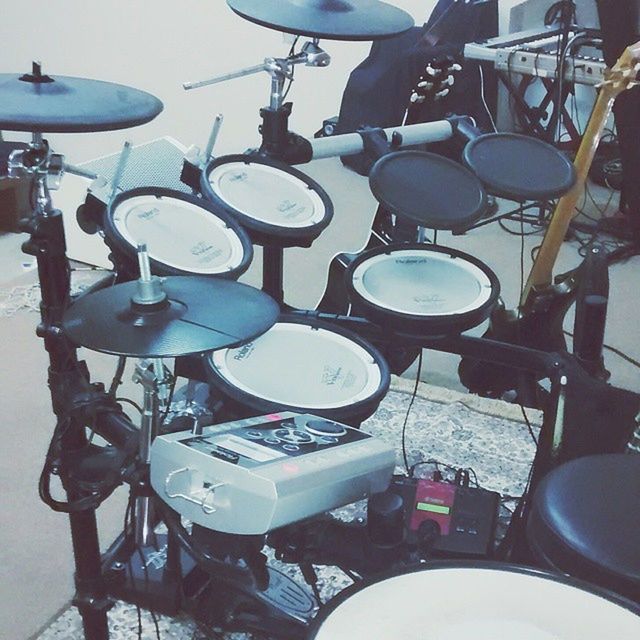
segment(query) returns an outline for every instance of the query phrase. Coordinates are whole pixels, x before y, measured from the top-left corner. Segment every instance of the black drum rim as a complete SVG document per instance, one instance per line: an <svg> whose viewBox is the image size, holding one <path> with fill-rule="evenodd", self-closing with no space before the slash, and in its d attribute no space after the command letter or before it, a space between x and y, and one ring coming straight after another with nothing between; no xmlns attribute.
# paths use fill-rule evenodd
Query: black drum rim
<svg viewBox="0 0 640 640"><path fill-rule="evenodd" d="M434 571L450 569L472 569L502 571L521 574L546 579L579 589L603 598L630 611L636 615L640 616L640 605L618 594L583 580L562 574L549 572L535 567L488 560L467 561L463 560L436 560L423 564L415 565L402 570L397 569L365 578L349 586L335 596L323 606L318 614L312 621L306 640L314 640L327 618L343 603L357 593L368 587L396 577L425 571Z"/></svg>
<svg viewBox="0 0 640 640"><path fill-rule="evenodd" d="M517 201L531 200L535 201L552 199L563 195L570 190L576 179L575 166L565 157L567 168L572 175L571 185L560 186L553 190L544 193L539 189L530 189L522 187L519 194L514 194L507 185L495 177L496 173L492 174L491 179L478 175L480 180L490 192L497 196ZM506 132L495 132L483 134L471 140L465 145L462 156L465 166L471 171L475 173L475 163L472 156L477 147L487 140L502 139L522 139L528 143L537 145L541 148L545 148L564 158L557 149L550 144L542 140L521 134Z"/></svg>
<svg viewBox="0 0 640 640"><path fill-rule="evenodd" d="M432 229L452 231L466 229L482 217L487 210L487 195L481 180L470 169L451 159L435 153L412 149L393 152L385 155L378 159L371 169L369 176L369 183L372 194L380 204L397 215L423 227ZM385 165L397 158L418 157L429 158L429 159L438 165L449 167L459 175L463 175L477 186L479 198L477 206L474 210L463 217L453 218L448 221L441 219L437 222L422 219L422 218L398 209L392 202L385 198L379 187L378 180L378 173Z"/></svg>
<svg viewBox="0 0 640 640"><path fill-rule="evenodd" d="M224 212L219 211L204 199L184 192L162 187L144 186L125 191L117 195L105 210L103 217L103 230L106 243L111 249L124 257L134 270L137 270L137 259L136 250L122 235L115 225L112 214L119 205L129 199L140 196L153 196L174 198L196 206L207 211L221 220L237 237L242 245L243 257L239 265L232 269L217 273L207 274L196 273L173 267L158 261L149 254L149 259L152 273L159 276L193 276L212 277L236 280L249 268L253 258L253 246L249 236L244 228L231 216Z"/></svg>
<svg viewBox="0 0 640 640"><path fill-rule="evenodd" d="M380 372L380 382L376 391L366 398L354 403L335 408L321 408L303 407L291 404L281 404L249 393L233 385L212 366L213 351L204 356L203 366L210 384L234 403L242 407L247 407L257 412L268 413L283 411L292 411L298 413L313 413L321 417L340 422L351 420L359 422L373 415L379 404L388 391L391 381L389 367L384 357L379 350L363 338L351 331L330 322L289 313L281 313L274 326L282 323L300 325L322 329L339 335L353 342L366 351L372 357Z"/></svg>
<svg viewBox="0 0 640 640"><path fill-rule="evenodd" d="M201 175L200 189L204 199L212 203L216 209L221 209L245 227L254 242L259 245L288 247L297 246L308 247L332 221L334 211L333 204L329 196L319 183L301 171L279 160L260 155L248 154L232 154L215 158L206 166ZM272 224L258 220L235 209L222 199L212 188L209 179L212 172L217 168L231 163L256 164L263 165L289 174L304 183L308 189L314 191L320 199L324 208L323 218L314 224L302 227L289 227Z"/></svg>
<svg viewBox="0 0 640 640"><path fill-rule="evenodd" d="M497 275L484 263L477 258L456 249L422 243L393 243L368 250L360 254L349 266L344 275L347 292L356 310L380 326L390 325L399 333L411 336L434 337L445 335L458 335L479 325L488 318L498 301L500 294L500 284ZM390 310L375 303L361 295L355 288L353 284L354 273L361 265L370 259L384 254L391 255L395 252L407 250L443 254L466 261L480 270L488 278L491 290L488 298L483 304L472 310L461 314L435 315L419 316L398 311Z"/></svg>

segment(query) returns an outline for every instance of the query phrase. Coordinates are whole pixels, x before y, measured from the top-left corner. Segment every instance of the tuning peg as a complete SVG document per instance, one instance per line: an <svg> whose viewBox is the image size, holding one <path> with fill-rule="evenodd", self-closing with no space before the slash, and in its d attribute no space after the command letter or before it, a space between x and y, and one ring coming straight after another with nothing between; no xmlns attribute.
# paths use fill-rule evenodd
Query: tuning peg
<svg viewBox="0 0 640 640"><path fill-rule="evenodd" d="M435 95L435 99L440 99L446 97L449 93L449 88L445 89L436 93Z"/></svg>
<svg viewBox="0 0 640 640"><path fill-rule="evenodd" d="M460 65L461 64L455 63L449 67L450 71L455 72L459 72L462 70L462 66Z"/></svg>
<svg viewBox="0 0 640 640"><path fill-rule="evenodd" d="M420 95L416 93L413 93L410 98L410 102L416 104L417 102L417 104L421 103L425 101L425 96Z"/></svg>

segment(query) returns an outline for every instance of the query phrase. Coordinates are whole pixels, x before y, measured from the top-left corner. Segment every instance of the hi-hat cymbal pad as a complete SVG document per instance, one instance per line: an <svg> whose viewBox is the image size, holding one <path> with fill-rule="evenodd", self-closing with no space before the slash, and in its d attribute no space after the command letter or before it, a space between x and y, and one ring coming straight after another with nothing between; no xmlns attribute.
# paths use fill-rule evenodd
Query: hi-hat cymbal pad
<svg viewBox="0 0 640 640"><path fill-rule="evenodd" d="M123 85L83 78L43 75L39 69L39 65L34 64L34 72L30 74L0 74L0 130L52 133L74 133L108 131L127 128L145 124L157 116L163 109L162 102L149 93Z"/></svg>
<svg viewBox="0 0 640 640"><path fill-rule="evenodd" d="M175 357L203 352L241 344L262 334L274 324L279 314L279 307L268 295L252 287L232 281L221 280L200 276L172 276L163 279L161 288L167 298L155 305L140 305L132 301L138 293L138 281L121 284L79 298L63 315L63 331L76 344L99 352L132 357Z"/></svg>
<svg viewBox="0 0 640 640"><path fill-rule="evenodd" d="M409 14L398 8L376 0L278 0L278 2L266 2L262 0L227 0L229 7L241 17L265 27L284 32L324 39L353 41L360 40L374 40L388 38L403 33L414 26L414 20Z"/></svg>

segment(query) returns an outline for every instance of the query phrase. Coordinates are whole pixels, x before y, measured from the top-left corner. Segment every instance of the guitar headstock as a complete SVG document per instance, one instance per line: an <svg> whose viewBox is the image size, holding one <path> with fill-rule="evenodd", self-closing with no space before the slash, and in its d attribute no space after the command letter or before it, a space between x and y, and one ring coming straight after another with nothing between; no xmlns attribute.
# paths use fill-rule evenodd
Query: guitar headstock
<svg viewBox="0 0 640 640"><path fill-rule="evenodd" d="M455 82L455 76L460 72L462 68L458 61L451 55L434 57L426 66L424 71L416 83L412 90L410 101L413 104L419 104L429 100L437 101L447 96Z"/></svg>
<svg viewBox="0 0 640 640"><path fill-rule="evenodd" d="M640 40L634 44L627 47L612 68L605 71L605 80L597 86L608 92L613 98L619 93L633 86L639 84L637 77L640 70Z"/></svg>

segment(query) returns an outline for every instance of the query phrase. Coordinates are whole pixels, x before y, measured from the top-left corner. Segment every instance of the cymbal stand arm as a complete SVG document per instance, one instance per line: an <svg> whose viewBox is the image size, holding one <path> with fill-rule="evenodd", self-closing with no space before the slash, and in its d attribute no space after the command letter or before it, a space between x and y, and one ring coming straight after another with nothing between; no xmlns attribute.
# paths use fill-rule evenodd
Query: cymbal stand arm
<svg viewBox="0 0 640 640"><path fill-rule="evenodd" d="M269 104L260 110L263 123L259 128L262 138L260 153L287 161L306 162L310 160L311 154L308 141L289 131L288 120L292 107L291 103L284 103L286 80L293 81L294 66L300 64L312 67L327 67L330 63L332 57L319 46L319 40L315 38L306 42L298 53L292 53L285 58L267 57L263 63L201 81L183 83L184 90L190 90L265 71L271 75Z"/></svg>

